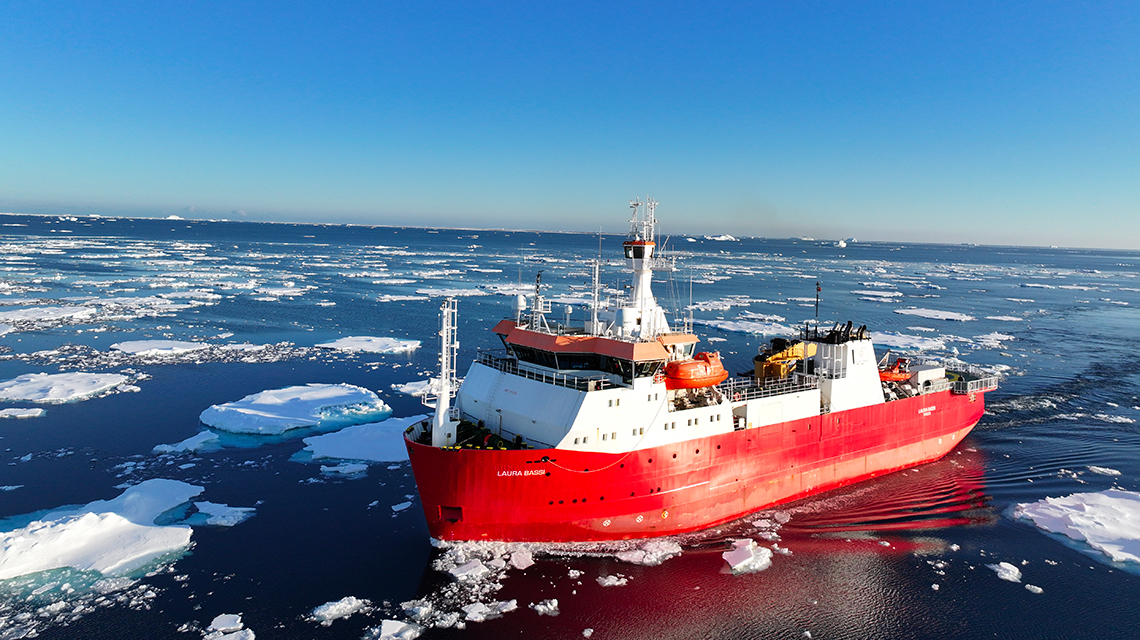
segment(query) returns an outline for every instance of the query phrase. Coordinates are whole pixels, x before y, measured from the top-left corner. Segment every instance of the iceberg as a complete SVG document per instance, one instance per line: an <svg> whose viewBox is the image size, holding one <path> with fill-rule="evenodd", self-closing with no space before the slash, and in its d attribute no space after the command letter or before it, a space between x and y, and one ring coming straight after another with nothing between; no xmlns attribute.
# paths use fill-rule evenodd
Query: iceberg
<svg viewBox="0 0 1140 640"><path fill-rule="evenodd" d="M406 340L387 337L358 336L342 338L329 342L314 345L319 348L324 348L350 352L361 352L385 354L408 353L420 347L422 342L415 340Z"/></svg>
<svg viewBox="0 0 1140 640"><path fill-rule="evenodd" d="M14 379L0 382L0 401L17 402L25 401L43 403L61 403L77 401L103 394L128 381L127 376L116 374L102 374L75 372L54 374L38 373L21 375Z"/></svg>
<svg viewBox="0 0 1140 640"><path fill-rule="evenodd" d="M279 435L291 429L316 426L327 420L347 419L351 423L371 419L390 409L372 391L349 384L311 384L304 386L297 386L265 391L247 396L239 401L211 406L201 413L200 420L204 425L234 433L269 435Z"/></svg>

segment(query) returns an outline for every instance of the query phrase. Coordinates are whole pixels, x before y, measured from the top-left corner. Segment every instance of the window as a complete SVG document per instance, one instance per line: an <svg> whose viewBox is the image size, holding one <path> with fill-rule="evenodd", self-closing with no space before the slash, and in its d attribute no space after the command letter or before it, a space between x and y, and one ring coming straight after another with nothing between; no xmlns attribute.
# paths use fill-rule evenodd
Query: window
<svg viewBox="0 0 1140 640"><path fill-rule="evenodd" d="M587 444L588 442L588 435L587 437L583 437L582 440L583 444Z"/></svg>
<svg viewBox="0 0 1140 640"><path fill-rule="evenodd" d="M605 441L607 440L607 434L602 434L602 440Z"/></svg>
<svg viewBox="0 0 1140 640"><path fill-rule="evenodd" d="M632 434L633 436L637 436L638 435L638 431L636 428L632 430Z"/></svg>
<svg viewBox="0 0 1140 640"><path fill-rule="evenodd" d="M616 440L616 432L612 432L611 436L611 440Z"/></svg>
<svg viewBox="0 0 1140 640"><path fill-rule="evenodd" d="M643 435L644 433L644 428L640 428L636 431L638 431L637 435Z"/></svg>
<svg viewBox="0 0 1140 640"><path fill-rule="evenodd" d="M575 438L574 440L574 444L577 445L579 444L579 438Z"/></svg>
<svg viewBox="0 0 1140 640"><path fill-rule="evenodd" d="M615 406L620 406L620 398L619 398L614 401Z"/></svg>
<svg viewBox="0 0 1140 640"><path fill-rule="evenodd" d="M692 426L693 422L692 418L687 421L687 426Z"/></svg>

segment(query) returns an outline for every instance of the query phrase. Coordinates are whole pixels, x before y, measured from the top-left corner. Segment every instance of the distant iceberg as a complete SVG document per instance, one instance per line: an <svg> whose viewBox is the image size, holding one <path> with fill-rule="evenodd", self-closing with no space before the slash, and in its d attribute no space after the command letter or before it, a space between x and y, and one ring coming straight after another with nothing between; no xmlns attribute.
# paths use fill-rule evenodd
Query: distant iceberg
<svg viewBox="0 0 1140 640"><path fill-rule="evenodd" d="M352 424L374 421L390 409L374 392L349 384L312 384L265 391L247 396L239 401L211 406L201 413L200 420L204 425L234 433L269 435L279 435L291 429L317 426L323 422L343 421Z"/></svg>
<svg viewBox="0 0 1140 640"><path fill-rule="evenodd" d="M739 241L736 237L730 235L724 234L714 236L706 235L705 234L704 239L712 241Z"/></svg>

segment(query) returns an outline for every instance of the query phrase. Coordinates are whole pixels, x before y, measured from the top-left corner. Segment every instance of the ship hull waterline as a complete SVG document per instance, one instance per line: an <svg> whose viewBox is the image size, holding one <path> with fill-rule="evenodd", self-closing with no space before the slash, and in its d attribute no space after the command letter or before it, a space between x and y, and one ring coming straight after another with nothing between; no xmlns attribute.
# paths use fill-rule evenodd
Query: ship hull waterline
<svg viewBox="0 0 1140 640"><path fill-rule="evenodd" d="M572 542L649 538L698 531L733 520L759 510L938 459L950 452L974 427L984 411L984 393L960 394L943 391L876 405L622 453L600 453L557 449L511 450L436 448L405 439L430 535L447 541L482 540L525 542Z"/></svg>

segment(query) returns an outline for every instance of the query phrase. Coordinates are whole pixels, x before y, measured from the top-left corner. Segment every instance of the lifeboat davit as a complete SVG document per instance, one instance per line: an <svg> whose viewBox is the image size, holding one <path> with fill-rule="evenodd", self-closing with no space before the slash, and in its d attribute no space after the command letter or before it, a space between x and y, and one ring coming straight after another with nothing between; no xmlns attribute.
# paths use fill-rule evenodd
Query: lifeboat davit
<svg viewBox="0 0 1140 640"><path fill-rule="evenodd" d="M898 358L894 364L889 368L879 370L879 376L881 381L888 381L899 382L909 380L912 374L909 370L909 360L906 358Z"/></svg>
<svg viewBox="0 0 1140 640"><path fill-rule="evenodd" d="M665 368L665 381L667 390L690 388L702 388L712 386L723 381L728 377L728 373L721 363L719 353L700 352L694 355L693 360L669 362Z"/></svg>

